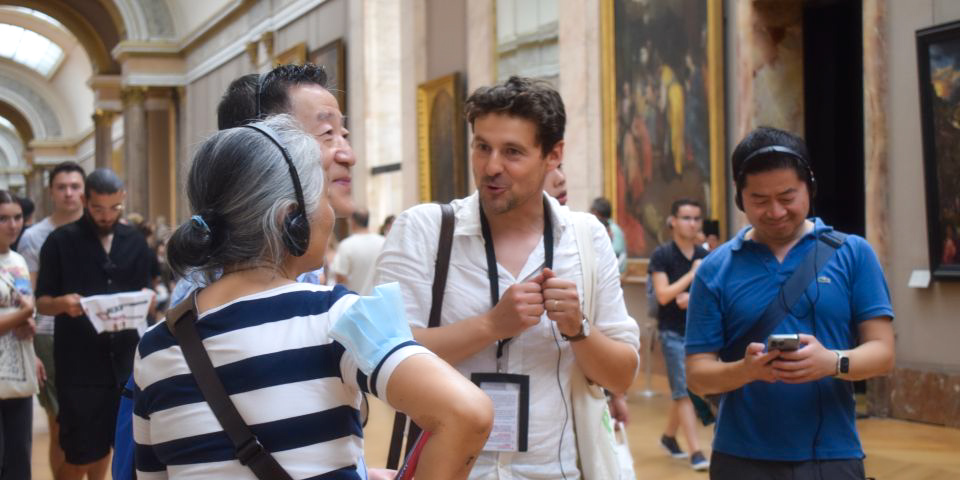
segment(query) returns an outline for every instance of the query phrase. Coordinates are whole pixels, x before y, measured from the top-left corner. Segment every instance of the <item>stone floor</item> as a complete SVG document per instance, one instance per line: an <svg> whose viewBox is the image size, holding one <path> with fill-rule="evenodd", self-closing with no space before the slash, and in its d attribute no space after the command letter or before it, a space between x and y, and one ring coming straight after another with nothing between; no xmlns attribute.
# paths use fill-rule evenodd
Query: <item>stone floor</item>
<svg viewBox="0 0 960 480"><path fill-rule="evenodd" d="M960 478L960 429L956 429L888 419L871 419L860 420L858 426L867 456L866 462L867 474L880 480L954 480ZM631 419L627 430L638 478L646 480L688 480L707 479L706 473L693 472L686 460L672 459L659 448L658 439L665 421L665 413L669 404L665 379L654 374L651 389L658 394L652 397L641 396L642 386L639 381L632 390L629 399ZM381 465L385 462L389 433L392 423L392 411L385 405L372 399L370 420L366 432L366 448L368 463L374 466ZM48 442L48 437L39 421L34 443L34 480L52 480L44 457ZM702 445L709 445L712 434L708 427L698 429Z"/></svg>

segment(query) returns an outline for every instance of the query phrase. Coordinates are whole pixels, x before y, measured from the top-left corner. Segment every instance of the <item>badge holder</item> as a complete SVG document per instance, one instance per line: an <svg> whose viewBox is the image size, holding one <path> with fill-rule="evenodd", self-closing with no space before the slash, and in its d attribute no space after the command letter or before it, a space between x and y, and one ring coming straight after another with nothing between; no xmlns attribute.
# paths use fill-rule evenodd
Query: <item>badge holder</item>
<svg viewBox="0 0 960 480"><path fill-rule="evenodd" d="M471 380L492 399L494 410L494 421L491 433L483 449L485 451L508 452L526 452L528 448L529 392L529 375L496 373L472 373Z"/></svg>

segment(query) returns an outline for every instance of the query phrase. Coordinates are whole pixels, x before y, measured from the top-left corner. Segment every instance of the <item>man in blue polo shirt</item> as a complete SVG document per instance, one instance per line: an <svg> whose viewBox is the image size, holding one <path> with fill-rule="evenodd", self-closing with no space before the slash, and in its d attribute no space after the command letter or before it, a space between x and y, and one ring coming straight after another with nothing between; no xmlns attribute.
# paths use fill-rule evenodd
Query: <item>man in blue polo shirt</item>
<svg viewBox="0 0 960 480"><path fill-rule="evenodd" d="M834 231L818 218L807 218L816 185L804 140L784 131L762 127L744 137L733 153L733 169L737 192L736 202L751 223L735 236L704 259L693 282L687 316L686 341L688 386L697 394L722 394L710 468L711 479L757 478L864 479L863 454L854 423L855 407L851 382L889 373L894 364L893 312L886 283L876 255L862 237L847 235L794 303L782 306L786 312L777 319L774 334L799 334L801 347L795 351L766 350L765 338L747 338L740 343L772 301L786 302L783 284L798 269L815 268L807 254L815 248L821 235ZM736 360L717 361L734 343L748 345L732 354Z"/></svg>

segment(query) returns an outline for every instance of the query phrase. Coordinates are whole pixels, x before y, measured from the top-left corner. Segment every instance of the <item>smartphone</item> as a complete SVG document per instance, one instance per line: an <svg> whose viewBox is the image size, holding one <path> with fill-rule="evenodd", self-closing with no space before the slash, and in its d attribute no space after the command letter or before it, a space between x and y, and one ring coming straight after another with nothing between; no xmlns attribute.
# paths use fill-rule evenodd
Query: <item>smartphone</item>
<svg viewBox="0 0 960 480"><path fill-rule="evenodd" d="M798 350L800 347L800 341L799 334L773 334L768 337L767 342L767 351L776 350L785 352Z"/></svg>

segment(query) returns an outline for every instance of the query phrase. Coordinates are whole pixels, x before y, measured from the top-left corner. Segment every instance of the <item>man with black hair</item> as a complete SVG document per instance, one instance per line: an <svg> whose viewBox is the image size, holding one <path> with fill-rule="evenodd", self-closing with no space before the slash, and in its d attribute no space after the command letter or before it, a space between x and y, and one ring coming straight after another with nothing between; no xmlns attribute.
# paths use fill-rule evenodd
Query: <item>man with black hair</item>
<svg viewBox="0 0 960 480"><path fill-rule="evenodd" d="M438 327L427 329L441 224L441 206L434 204L418 205L398 215L378 261L378 283L399 282L415 338L496 397L495 433L477 462L469 478L579 479L577 439L573 426L571 385L577 373L618 394L630 386L638 365L639 334L637 324L626 312L615 259L607 232L594 216L560 207L556 199L544 193L544 178L563 161L565 113L561 96L546 83L514 76L504 83L478 89L467 99L465 111L473 132L470 154L477 193L451 203L455 219L448 275ZM582 232L582 248L595 252L591 285L584 285L577 231ZM593 290L592 298L586 300L580 292ZM595 313L584 312L584 305L592 304Z"/></svg>
<svg viewBox="0 0 960 480"><path fill-rule="evenodd" d="M228 87L218 106L218 129L234 128L275 114L286 113L296 118L306 132L314 136L321 147L325 174L330 180L329 192L331 203L338 218L346 218L353 210L353 201L351 195L351 169L356 160L348 138L349 133L345 125L346 119L336 98L330 90L327 74L322 66L307 64L303 65L281 65L264 74L248 74L235 79Z"/></svg>
<svg viewBox="0 0 960 480"><path fill-rule="evenodd" d="M696 238L701 229L702 219L702 208L697 201L690 199L678 199L671 205L671 214L668 220L672 236L671 241L656 248L650 258L649 266L655 299L658 304L657 313L659 336L666 367L672 401L668 416L668 421L660 440L661 445L673 458L686 458L689 454L681 449L676 439L678 430L682 429L688 445L691 465L695 470L705 470L709 464L701 451L697 435L695 410L687 391L684 365L685 357L684 345L685 319L689 298L689 288L702 259L708 253L696 243Z"/></svg>
<svg viewBox="0 0 960 480"><path fill-rule="evenodd" d="M77 221L83 216L85 172L81 166L71 161L66 161L55 166L49 173L49 188L52 199L53 213L23 232L17 250L24 258L27 264L35 292L40 263L40 251L48 237L56 228ZM56 371L54 363L54 317L38 313L37 318L37 330L34 340L36 354L44 366L46 378L37 397L47 415L50 437L48 457L51 468L55 476L65 460L59 442L59 425L57 418L59 411L56 388Z"/></svg>
<svg viewBox="0 0 960 480"><path fill-rule="evenodd" d="M337 218L347 218L353 211L351 170L356 160L348 138L349 133L339 103L330 90L326 73L322 66L307 64L303 65L281 65L264 74L247 74L233 80L222 97L218 105L218 129L234 128L262 119L270 115L284 113L292 115L301 125L306 132L314 136L321 148L324 173L329 180L327 191L331 205ZM188 276L178 281L171 294L170 305L175 305L201 283L199 278L195 279Z"/></svg>
<svg viewBox="0 0 960 480"><path fill-rule="evenodd" d="M112 170L102 168L94 171L86 179L85 211L81 218L52 232L39 252L40 267L37 279L37 309L42 314L55 316L54 362L57 373L56 383L60 427L59 440L67 459L56 474L58 480L102 479L106 476L121 388L131 373L134 353L139 337L137 330L104 331L98 334L84 313L80 301L87 296L135 291L152 287L159 271L156 258L141 235L131 227L120 223L126 194L123 183Z"/></svg>
<svg viewBox="0 0 960 480"><path fill-rule="evenodd" d="M330 269L336 277L336 283L347 285L347 288L362 295L369 295L374 288L373 279L376 268L376 261L384 242L384 236L369 231L369 213L363 209L358 209L351 214L349 223L351 234L340 243Z"/></svg>
<svg viewBox="0 0 960 480"><path fill-rule="evenodd" d="M839 234L818 218L808 218L816 184L804 140L793 134L764 126L749 133L732 153L737 206L745 213L750 225L704 258L694 279L689 300L686 329L687 379L691 390L699 394L722 394L710 467L711 479L790 478L842 480L864 479L863 452L855 427L855 406L852 382L887 374L894 365L893 309L881 266L872 248L861 236ZM770 334L786 335L782 340L769 339Z"/></svg>

